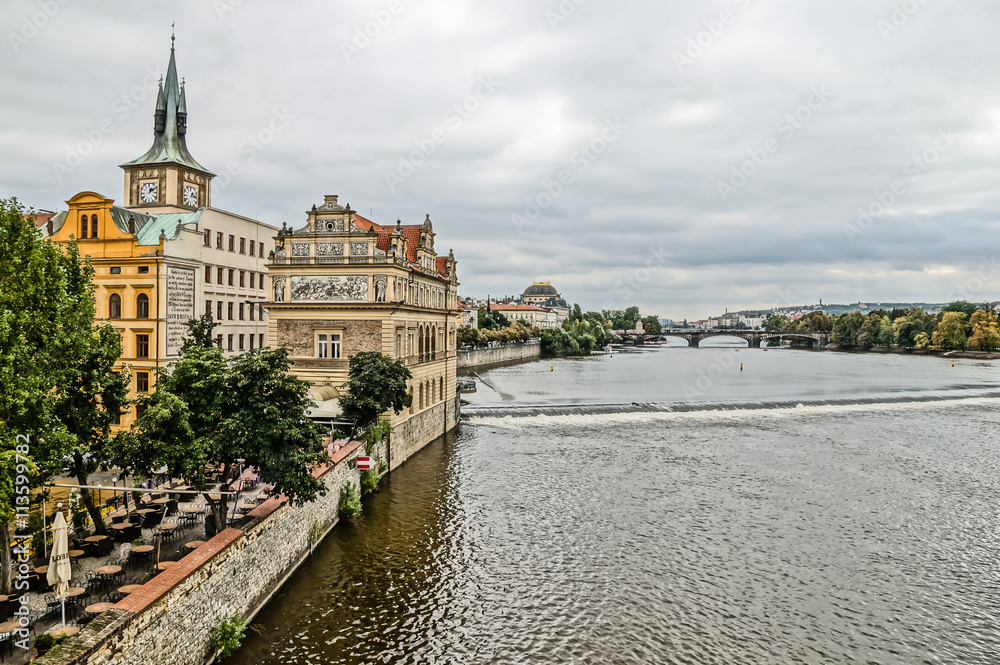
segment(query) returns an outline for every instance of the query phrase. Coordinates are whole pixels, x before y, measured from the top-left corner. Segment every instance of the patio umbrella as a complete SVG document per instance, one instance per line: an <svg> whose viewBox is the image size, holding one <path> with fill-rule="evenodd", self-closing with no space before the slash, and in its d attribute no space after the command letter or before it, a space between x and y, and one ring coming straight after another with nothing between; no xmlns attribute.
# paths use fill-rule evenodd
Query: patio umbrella
<svg viewBox="0 0 1000 665"><path fill-rule="evenodd" d="M62 600L62 625L65 626L65 600L71 578L71 565L68 553L68 531L65 519L61 511L57 513L52 526L53 532L53 544L47 576L47 581L53 587L56 597Z"/></svg>

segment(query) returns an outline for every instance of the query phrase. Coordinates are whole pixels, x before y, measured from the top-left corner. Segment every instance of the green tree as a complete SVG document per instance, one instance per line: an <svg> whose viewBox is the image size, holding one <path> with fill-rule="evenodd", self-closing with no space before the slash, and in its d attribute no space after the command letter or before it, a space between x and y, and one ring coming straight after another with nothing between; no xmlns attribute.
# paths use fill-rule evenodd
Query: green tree
<svg viewBox="0 0 1000 665"><path fill-rule="evenodd" d="M893 345L894 335L894 330L892 322L888 316L883 316L880 321L877 336L877 345L888 348Z"/></svg>
<svg viewBox="0 0 1000 665"><path fill-rule="evenodd" d="M865 318L864 323L858 331L856 339L858 348L869 349L878 343L878 337L881 325L881 317L877 312L873 312Z"/></svg>
<svg viewBox="0 0 1000 665"><path fill-rule="evenodd" d="M660 324L658 315L649 315L641 319L645 333L651 335L658 335L662 333L662 325Z"/></svg>
<svg viewBox="0 0 1000 665"><path fill-rule="evenodd" d="M865 316L856 311L842 314L834 318L833 322L832 337L832 341L840 346L851 347L857 345L857 337L859 332L865 321Z"/></svg>
<svg viewBox="0 0 1000 665"><path fill-rule="evenodd" d="M284 494L297 504L310 501L323 492L323 486L312 474L312 468L328 459L321 440L321 429L306 416L312 404L306 395L309 385L292 375L286 349L257 349L240 355L227 362L219 347L203 345L211 336L211 327L199 328L197 320L188 323L191 336L178 361L159 374L156 392L142 400L143 411L127 437L118 436L117 457L124 470L137 475L149 475L162 464L202 492L211 507L218 530L226 527L229 502L228 494L213 500L206 481L206 466L210 464L221 470L221 482L225 488L238 479L241 468L252 467L273 487L272 495Z"/></svg>
<svg viewBox="0 0 1000 665"><path fill-rule="evenodd" d="M401 362L394 360L379 352L360 352L350 357L348 387L347 391L340 399L340 406L345 419L355 422L354 431L367 429L375 423L380 415L391 408L396 415L411 405L413 397L408 391L407 382L413 375Z"/></svg>
<svg viewBox="0 0 1000 665"><path fill-rule="evenodd" d="M832 330L832 322L829 316L819 310L810 313L802 317L796 325L795 330L807 332L826 331Z"/></svg>
<svg viewBox="0 0 1000 665"><path fill-rule="evenodd" d="M931 340L927 333L921 331L914 339L914 345L919 349L928 349L931 344Z"/></svg>
<svg viewBox="0 0 1000 665"><path fill-rule="evenodd" d="M791 321L785 316L772 313L766 317L764 325L764 330L768 332L784 332L789 330L791 326Z"/></svg>
<svg viewBox="0 0 1000 665"><path fill-rule="evenodd" d="M465 327L460 327L457 332L457 341L459 346L468 345L476 345L480 343L480 332L477 328Z"/></svg>
<svg viewBox="0 0 1000 665"><path fill-rule="evenodd" d="M967 318L965 313L961 311L946 311L943 315L933 334L932 340L935 347L950 350L964 349L967 341L966 331L967 327Z"/></svg>
<svg viewBox="0 0 1000 665"><path fill-rule="evenodd" d="M31 485L37 485L62 470L64 457L76 442L74 435L59 418L58 407L74 396L76 372L93 360L92 354L100 336L94 333L94 308L90 265L80 257L75 243L69 243L65 249L54 243L42 240L33 223L25 219L25 209L14 199L0 199L0 570L0 592L10 594L11 529L15 514L15 475L26 475ZM84 406L89 410L82 417L92 417L103 407L92 401ZM18 461L34 473L22 474L17 470ZM18 457L18 444L24 452Z"/></svg>
<svg viewBox="0 0 1000 665"><path fill-rule="evenodd" d="M967 320L971 318L975 311L979 308L976 304L970 303L964 300L958 300L950 303L939 312L938 319L939 323L943 318L943 314L950 312L959 312L964 314Z"/></svg>
<svg viewBox="0 0 1000 665"><path fill-rule="evenodd" d="M916 346L916 338L920 333L932 334L935 324L934 317L927 314L920 308L914 308L907 311L904 316L895 318L893 322L894 330L894 341L896 345L903 348Z"/></svg>

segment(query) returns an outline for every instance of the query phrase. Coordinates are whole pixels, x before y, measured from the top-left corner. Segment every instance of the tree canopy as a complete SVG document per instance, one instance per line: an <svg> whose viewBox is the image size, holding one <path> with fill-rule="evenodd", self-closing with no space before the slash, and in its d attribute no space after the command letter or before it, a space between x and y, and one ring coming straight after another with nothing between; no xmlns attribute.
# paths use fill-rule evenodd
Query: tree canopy
<svg viewBox="0 0 1000 665"><path fill-rule="evenodd" d="M345 419L355 422L355 429L366 429L375 424L380 415L391 408L396 415L411 405L413 397L408 391L407 382L413 375L402 363L379 352L360 352L350 357L349 368L348 390L340 398L340 406Z"/></svg>

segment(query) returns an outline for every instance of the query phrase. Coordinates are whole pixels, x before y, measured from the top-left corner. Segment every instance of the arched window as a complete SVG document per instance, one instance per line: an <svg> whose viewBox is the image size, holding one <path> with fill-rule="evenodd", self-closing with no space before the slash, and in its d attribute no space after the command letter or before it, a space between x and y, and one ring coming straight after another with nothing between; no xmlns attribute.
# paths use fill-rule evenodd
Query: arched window
<svg viewBox="0 0 1000 665"><path fill-rule="evenodd" d="M149 317L149 297L145 294L138 294L136 301L136 318L144 319Z"/></svg>
<svg viewBox="0 0 1000 665"><path fill-rule="evenodd" d="M122 314L121 303L121 297L117 294L111 294L108 301L109 318L114 319L120 319Z"/></svg>
<svg viewBox="0 0 1000 665"><path fill-rule="evenodd" d="M90 223L91 231L91 238L98 238L98 217L95 213L90 216L91 225Z"/></svg>
<svg viewBox="0 0 1000 665"><path fill-rule="evenodd" d="M85 214L81 216L81 224L79 238L89 238L89 220L88 215Z"/></svg>
<svg viewBox="0 0 1000 665"><path fill-rule="evenodd" d="M436 326L432 329L431 338L431 352L436 354L437 340L437 331Z"/></svg>

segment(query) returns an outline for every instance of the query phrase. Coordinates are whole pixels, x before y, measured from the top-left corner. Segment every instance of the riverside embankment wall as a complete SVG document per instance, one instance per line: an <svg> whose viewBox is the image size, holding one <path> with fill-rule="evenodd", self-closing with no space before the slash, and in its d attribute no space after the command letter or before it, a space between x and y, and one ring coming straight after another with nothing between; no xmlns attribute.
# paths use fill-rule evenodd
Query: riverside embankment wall
<svg viewBox="0 0 1000 665"><path fill-rule="evenodd" d="M487 365L517 361L536 360L540 358L541 344L538 340L521 344L517 344L467 350L457 349L457 369L472 368Z"/></svg>
<svg viewBox="0 0 1000 665"><path fill-rule="evenodd" d="M314 521L319 523L323 538L336 524L341 489L350 484L358 489L360 476L355 459L364 448L356 441L335 453L330 465L315 472L327 489L326 495L297 508L282 498L270 499L161 574L89 623L77 636L62 643L36 662L42 665L202 665L211 659L210 646L213 628L235 614L248 619L258 612L311 552L310 533ZM458 423L460 401L457 395L418 414L396 427L388 452L384 444L378 453L394 467Z"/></svg>

